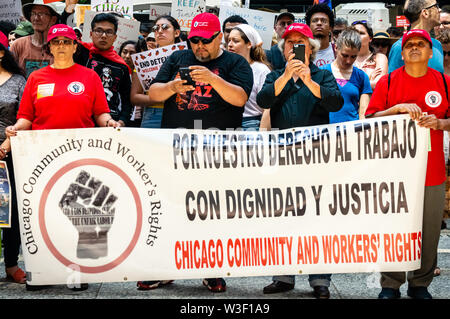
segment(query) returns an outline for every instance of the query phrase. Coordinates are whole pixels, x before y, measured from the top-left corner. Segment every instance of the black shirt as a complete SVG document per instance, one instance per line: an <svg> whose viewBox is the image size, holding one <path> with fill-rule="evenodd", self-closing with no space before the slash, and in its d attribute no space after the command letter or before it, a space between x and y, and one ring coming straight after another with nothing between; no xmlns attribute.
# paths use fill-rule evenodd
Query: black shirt
<svg viewBox="0 0 450 319"><path fill-rule="evenodd" d="M175 94L165 101L161 127L164 128L186 128L207 129L214 128L222 130L241 127L244 107L238 107L228 103L213 89L211 85L197 82L194 86L195 90L182 95ZM199 62L191 50L175 51L163 64L156 77L152 83L166 83L172 80L178 75L178 71L180 67L186 67L196 65L204 66L212 72L216 74L229 83L242 87L248 96L250 96L253 84L253 74L250 66L246 60L241 56L237 54L225 51L217 58L208 62Z"/></svg>

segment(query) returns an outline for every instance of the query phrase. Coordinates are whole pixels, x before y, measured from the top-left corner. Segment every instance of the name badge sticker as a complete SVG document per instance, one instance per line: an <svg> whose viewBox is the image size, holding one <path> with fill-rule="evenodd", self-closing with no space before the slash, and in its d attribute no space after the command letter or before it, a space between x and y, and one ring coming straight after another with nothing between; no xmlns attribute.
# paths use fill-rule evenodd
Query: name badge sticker
<svg viewBox="0 0 450 319"><path fill-rule="evenodd" d="M37 99L43 98L44 97L53 96L54 91L55 83L50 83L52 84L44 84L38 85L37 92Z"/></svg>

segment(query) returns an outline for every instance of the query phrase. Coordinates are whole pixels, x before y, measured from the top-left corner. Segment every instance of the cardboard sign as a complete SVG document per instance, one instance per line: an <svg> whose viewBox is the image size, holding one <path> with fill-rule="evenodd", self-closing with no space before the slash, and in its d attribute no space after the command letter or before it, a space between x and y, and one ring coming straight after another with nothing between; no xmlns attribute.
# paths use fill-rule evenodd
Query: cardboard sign
<svg viewBox="0 0 450 319"><path fill-rule="evenodd" d="M225 19L233 15L238 15L245 19L260 35L263 41L263 49L270 49L274 30L273 27L276 14L274 13L266 12L258 10L226 6L221 6L220 9L219 19L222 25Z"/></svg>
<svg viewBox="0 0 450 319"><path fill-rule="evenodd" d="M140 23L139 21L122 18L117 17L118 23L117 38L113 45L115 50L118 51L122 43L129 40L137 41L139 36ZM93 42L90 36L91 26L91 22L97 13L93 11L87 10L85 13L82 41L87 42Z"/></svg>
<svg viewBox="0 0 450 319"><path fill-rule="evenodd" d="M76 26L80 27L81 24L84 24L85 14L85 12L91 10L91 6L89 5L81 5L77 4L75 8L75 19Z"/></svg>
<svg viewBox="0 0 450 319"><path fill-rule="evenodd" d="M197 15L201 13L205 12L206 4L206 0L173 0L171 10L171 16L175 18L178 22L180 26L182 31L190 31L191 27L192 19Z"/></svg>
<svg viewBox="0 0 450 319"><path fill-rule="evenodd" d="M126 17L131 18L133 17L133 0L91 0L91 10L98 13L103 12L114 12L122 14Z"/></svg>
<svg viewBox="0 0 450 319"><path fill-rule="evenodd" d="M17 24L21 21L20 20L22 13L21 3L20 1L0 0L0 21L3 20L9 21Z"/></svg>
<svg viewBox="0 0 450 319"><path fill-rule="evenodd" d="M162 65L169 56L175 51L187 49L188 47L186 42L182 42L162 47L134 54L131 56L139 79L144 91L147 91L151 83L156 76L158 72Z"/></svg>

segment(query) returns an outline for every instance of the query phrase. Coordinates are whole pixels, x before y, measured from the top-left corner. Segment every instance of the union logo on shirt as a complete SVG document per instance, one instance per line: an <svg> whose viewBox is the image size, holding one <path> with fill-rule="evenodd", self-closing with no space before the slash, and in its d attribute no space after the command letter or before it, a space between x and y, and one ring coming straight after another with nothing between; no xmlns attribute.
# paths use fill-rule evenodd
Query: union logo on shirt
<svg viewBox="0 0 450 319"><path fill-rule="evenodd" d="M438 107L441 103L442 102L442 98L439 92L435 91L431 91L427 93L425 97L425 101L428 106L432 108Z"/></svg>
<svg viewBox="0 0 450 319"><path fill-rule="evenodd" d="M74 81L76 82L74 82L70 83L67 88L67 89L71 94L75 95L79 95L83 93L85 89L85 87L83 83Z"/></svg>

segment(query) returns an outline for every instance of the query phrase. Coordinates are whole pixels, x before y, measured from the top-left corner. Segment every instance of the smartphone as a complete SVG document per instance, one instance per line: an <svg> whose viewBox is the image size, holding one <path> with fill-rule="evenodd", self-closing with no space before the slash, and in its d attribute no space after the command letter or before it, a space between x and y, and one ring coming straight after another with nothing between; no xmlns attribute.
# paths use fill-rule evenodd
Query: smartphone
<svg viewBox="0 0 450 319"><path fill-rule="evenodd" d="M195 83L192 79L190 75L191 69L190 71L189 67L181 67L179 70L180 76L182 80L186 80L187 82L183 84L186 85L195 85Z"/></svg>
<svg viewBox="0 0 450 319"><path fill-rule="evenodd" d="M305 63L305 45L303 44L294 44L294 47L295 59L297 59Z"/></svg>

